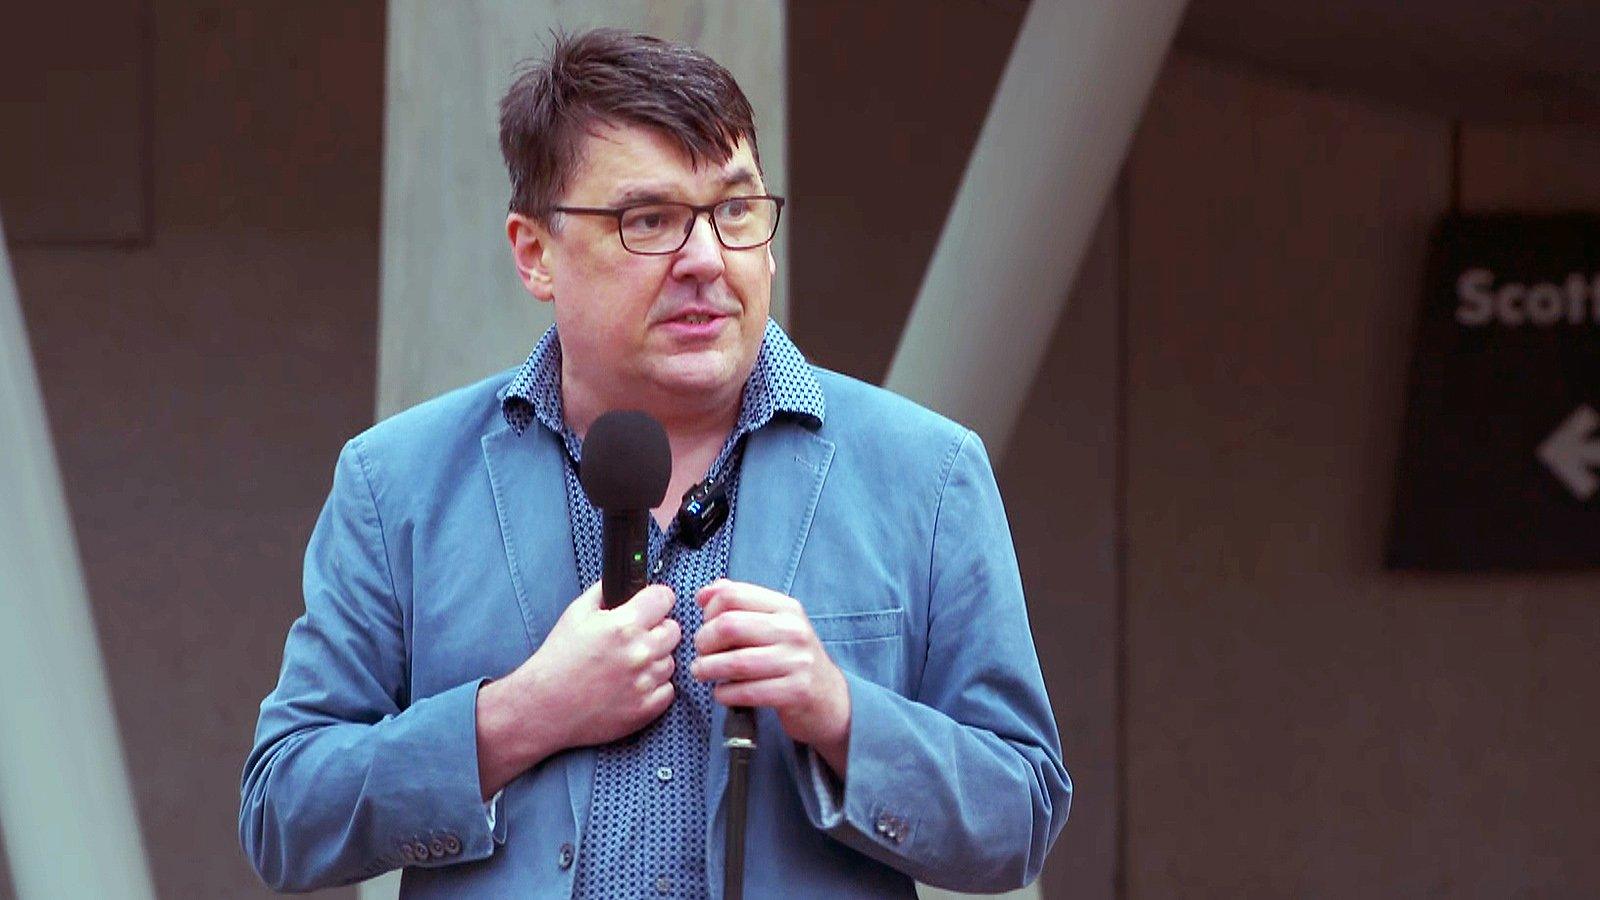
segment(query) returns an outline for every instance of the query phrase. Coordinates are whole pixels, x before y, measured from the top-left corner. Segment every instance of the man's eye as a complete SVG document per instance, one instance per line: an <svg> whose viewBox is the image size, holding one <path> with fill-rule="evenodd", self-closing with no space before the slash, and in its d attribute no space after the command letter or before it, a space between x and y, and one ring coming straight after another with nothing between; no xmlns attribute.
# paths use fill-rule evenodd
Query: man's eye
<svg viewBox="0 0 1600 900"><path fill-rule="evenodd" d="M720 210L720 217L725 220L736 220L750 214L750 205L748 201L743 199L735 199L722 203Z"/></svg>
<svg viewBox="0 0 1600 900"><path fill-rule="evenodd" d="M659 208L633 210L625 215L623 221L623 227L631 233L642 234L660 231L668 225L670 217L667 210Z"/></svg>

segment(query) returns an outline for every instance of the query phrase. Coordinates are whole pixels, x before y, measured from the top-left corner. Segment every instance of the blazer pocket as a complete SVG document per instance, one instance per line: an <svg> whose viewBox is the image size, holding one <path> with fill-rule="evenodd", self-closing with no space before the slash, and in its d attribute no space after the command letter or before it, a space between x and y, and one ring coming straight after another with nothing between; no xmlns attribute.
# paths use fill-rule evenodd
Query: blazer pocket
<svg viewBox="0 0 1600 900"><path fill-rule="evenodd" d="M900 636L904 610L898 607L893 609L838 613L809 616L818 639L826 643L842 643L896 638Z"/></svg>

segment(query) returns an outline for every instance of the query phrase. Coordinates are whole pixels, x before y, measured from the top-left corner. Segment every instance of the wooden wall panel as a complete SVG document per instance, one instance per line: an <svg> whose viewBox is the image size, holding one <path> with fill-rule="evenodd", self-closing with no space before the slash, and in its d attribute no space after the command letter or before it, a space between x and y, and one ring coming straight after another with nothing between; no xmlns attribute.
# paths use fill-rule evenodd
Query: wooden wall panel
<svg viewBox="0 0 1600 900"><path fill-rule="evenodd" d="M1062 737L1065 760L1076 790L1069 820L1039 882L1041 898L1114 898L1119 785L1117 709L1118 596L1119 398L1122 234L1121 193L1113 193L1030 391L1008 450L996 463L1021 568L1035 642Z"/></svg>
<svg viewBox="0 0 1600 900"><path fill-rule="evenodd" d="M1127 806L1130 895L1401 896L1511 886L1510 872L1467 848L1507 832L1484 785L1503 775L1506 762L1486 739L1506 727L1499 711L1520 694L1525 656L1486 666L1518 619L1494 591L1400 579L1378 569L1426 231L1449 201L1448 124L1262 81L1183 56L1172 62L1158 89L1129 165L1128 624L1129 645Z"/></svg>
<svg viewBox="0 0 1600 900"><path fill-rule="evenodd" d="M152 179L157 215L148 241L135 246L24 246L11 256L84 567L156 891L163 898L267 897L236 839L239 779L262 697L275 683L287 628L303 608L299 582L305 543L328 488L339 443L370 423L374 390L384 23L382 3L366 0L330 10L307 0L216 5L202 0L153 0L156 171ZM109 140L98 151L124 153Z"/></svg>
<svg viewBox="0 0 1600 900"><path fill-rule="evenodd" d="M1600 804L1596 725L1580 711L1600 706L1600 661L1584 648L1600 630L1596 576L1431 576L1387 573L1379 567L1428 229L1450 203L1450 136L1446 121L1284 86L1189 58L1178 58L1163 79L1129 165L1128 626L1127 816L1130 896L1566 896L1593 893L1600 878L1589 835L1589 816ZM1469 204L1565 204L1572 193L1543 186L1582 177L1587 151L1508 135L1464 142L1463 198ZM1476 173L1486 158L1527 160L1532 172L1499 162L1504 190L1496 193Z"/></svg>
<svg viewBox="0 0 1600 900"><path fill-rule="evenodd" d="M146 99L148 37L144 3L127 0L86 0L72 3L22 3L8 5L0 31L0 208L4 215L8 242L132 242L147 238L148 105Z"/></svg>
<svg viewBox="0 0 1600 900"><path fill-rule="evenodd" d="M1509 210L1535 213L1577 211L1600 213L1600 131L1592 127L1541 130L1531 129L1511 130L1465 125L1461 137L1461 207L1467 211Z"/></svg>
<svg viewBox="0 0 1600 900"><path fill-rule="evenodd" d="M133 253L53 247L18 249L14 261L87 582L157 896L220 898L266 897L236 839L239 782L261 699L275 684L288 627L303 608L298 579L306 540L329 486L338 445L371 421L377 242L364 234L314 232L294 237L230 233L182 240L160 235L152 248Z"/></svg>
<svg viewBox="0 0 1600 900"><path fill-rule="evenodd" d="M382 162L385 36L384 4L373 0L333 4L312 0L252 0L220 4L212 0L147 0L153 8L154 56L154 196L156 229L207 233L220 228L288 233L337 228L375 230Z"/></svg>
<svg viewBox="0 0 1600 900"><path fill-rule="evenodd" d="M784 209L784 227L791 229L791 332L812 361L877 384L884 377L1020 24L1025 8L1021 3L927 2L923 0L881 0L868 4L844 0L805 0L787 4L792 203ZM998 306L1004 298L974 297L971 302Z"/></svg>

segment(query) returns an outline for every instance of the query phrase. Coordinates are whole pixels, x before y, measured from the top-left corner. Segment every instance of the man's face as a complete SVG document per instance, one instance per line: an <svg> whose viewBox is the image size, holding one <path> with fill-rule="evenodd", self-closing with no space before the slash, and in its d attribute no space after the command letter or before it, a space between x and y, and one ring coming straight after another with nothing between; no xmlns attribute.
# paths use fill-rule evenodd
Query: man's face
<svg viewBox="0 0 1600 900"><path fill-rule="evenodd" d="M513 215L507 222L515 257L530 291L539 299L553 301L563 352L564 393L599 410L627 406L686 411L736 405L764 334L775 264L768 247L728 251L719 243L705 214L697 218L686 245L674 254L651 256L631 253L622 246L615 217L561 214L557 232ZM730 196L764 194L766 190L747 144L742 140L727 163L693 168L688 157L659 132L647 128L600 125L583 142L578 170L559 206L615 208L648 201L678 201L702 206Z"/></svg>

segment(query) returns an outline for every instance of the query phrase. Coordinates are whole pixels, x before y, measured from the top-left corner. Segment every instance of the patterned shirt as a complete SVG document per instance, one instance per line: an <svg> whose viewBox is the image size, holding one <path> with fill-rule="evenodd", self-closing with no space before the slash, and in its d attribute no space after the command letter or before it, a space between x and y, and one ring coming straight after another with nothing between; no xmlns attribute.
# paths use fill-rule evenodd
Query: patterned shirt
<svg viewBox="0 0 1600 900"><path fill-rule="evenodd" d="M735 518L744 438L779 416L795 417L815 428L825 414L822 391L803 356L777 325L769 319L753 371L745 385L739 418L707 475L724 482L729 502L729 520L697 551L680 541L676 521L664 531L650 518L651 580L671 586L676 598L672 613L684 635L675 653L675 700L663 716L633 735L598 748L590 821L579 845L575 898L651 897L700 898L707 896L704 782L711 736L712 689L689 675L701 612L693 597L701 587L726 574L731 535ZM536 421L559 437L564 444L566 493L580 585L593 584L601 575L602 517L583 491L577 475L583 443L564 420L560 387L561 351L556 328L549 328L506 391L503 412L508 423L520 436Z"/></svg>

